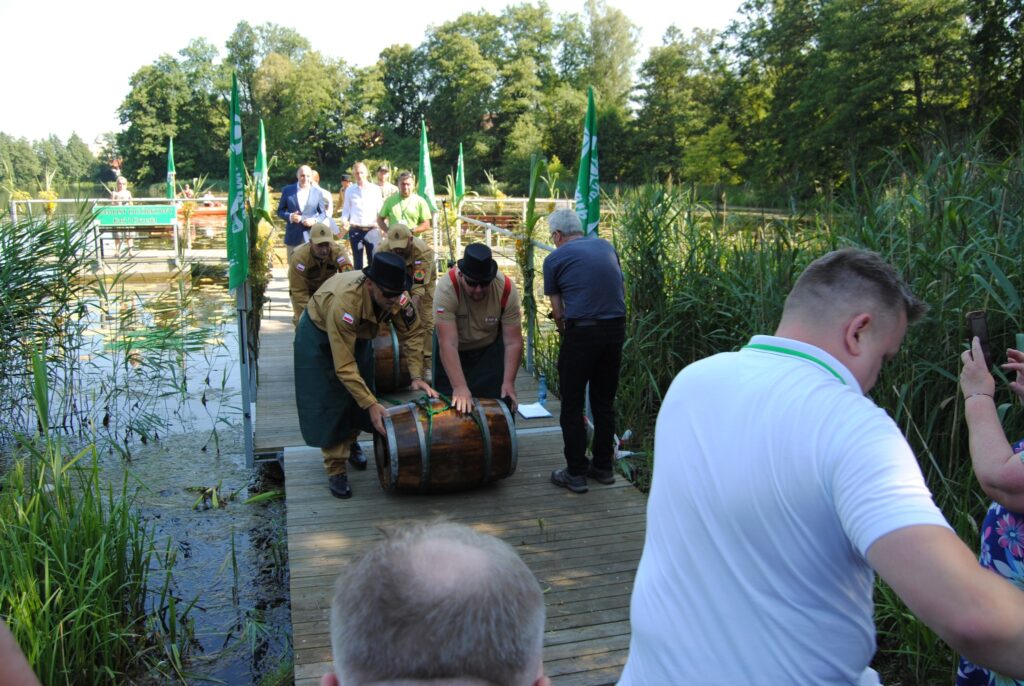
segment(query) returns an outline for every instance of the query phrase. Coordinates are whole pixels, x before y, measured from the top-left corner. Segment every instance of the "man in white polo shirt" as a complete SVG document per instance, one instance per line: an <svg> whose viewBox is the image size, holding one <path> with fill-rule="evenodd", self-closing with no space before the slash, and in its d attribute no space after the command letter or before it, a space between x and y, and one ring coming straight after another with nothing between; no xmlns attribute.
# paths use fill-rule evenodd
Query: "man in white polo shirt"
<svg viewBox="0 0 1024 686"><path fill-rule="evenodd" d="M674 380L659 411L645 545L632 593L630 654L620 684L878 684L878 675L868 667L875 651L872 592L876 570L921 620L972 661L1018 677L1024 675L1024 594L979 565L936 508L910 448L892 419L865 395L876 383L882 364L897 353L908 325L926 310L889 264L873 253L847 248L828 254L808 266L789 296L775 336L756 336L741 351L716 355L688 366Z"/></svg>

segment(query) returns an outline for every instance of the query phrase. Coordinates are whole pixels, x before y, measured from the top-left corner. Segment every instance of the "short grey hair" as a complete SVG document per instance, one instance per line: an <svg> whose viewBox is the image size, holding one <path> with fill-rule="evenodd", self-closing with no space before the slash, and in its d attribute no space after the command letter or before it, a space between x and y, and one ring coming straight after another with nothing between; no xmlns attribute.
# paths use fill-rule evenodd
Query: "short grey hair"
<svg viewBox="0 0 1024 686"><path fill-rule="evenodd" d="M570 235L583 233L582 225L579 217L573 209L560 209L550 214L548 218L548 223L552 232L557 232L567 236Z"/></svg>
<svg viewBox="0 0 1024 686"><path fill-rule="evenodd" d="M406 179L413 179L414 177L413 173L409 171L403 171L398 174L397 179L399 184Z"/></svg>
<svg viewBox="0 0 1024 686"><path fill-rule="evenodd" d="M350 564L337 579L331 612L331 634L335 671L342 683L356 685L389 680L479 680L497 686L520 686L535 681L542 659L545 610L540 584L509 544L463 525L442 520L408 525L385 533L385 538Z"/></svg>
<svg viewBox="0 0 1024 686"><path fill-rule="evenodd" d="M844 316L856 309L872 308L882 315L895 315L902 310L910 324L918 320L928 311L928 306L914 294L895 268L875 252L856 248L845 248L828 253L812 262L800 276L786 300L783 317L790 315L819 319L831 315Z"/></svg>

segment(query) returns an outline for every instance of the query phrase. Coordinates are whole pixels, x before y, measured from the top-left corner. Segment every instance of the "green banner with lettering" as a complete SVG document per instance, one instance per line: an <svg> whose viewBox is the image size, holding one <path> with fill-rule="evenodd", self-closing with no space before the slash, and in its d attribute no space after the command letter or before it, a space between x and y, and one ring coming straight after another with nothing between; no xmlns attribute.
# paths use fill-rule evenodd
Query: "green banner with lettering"
<svg viewBox="0 0 1024 686"><path fill-rule="evenodd" d="M229 118L229 160L228 183L227 238L227 252L229 268L229 289L232 290L246 282L248 272L249 247L248 242L248 224L244 205L245 181L245 173L242 155L242 131L237 80L237 76L233 74Z"/></svg>
<svg viewBox="0 0 1024 686"><path fill-rule="evenodd" d="M102 227L140 226L169 226L175 224L177 220L176 216L177 208L173 205L137 205L133 206L100 206L96 208L98 224Z"/></svg>

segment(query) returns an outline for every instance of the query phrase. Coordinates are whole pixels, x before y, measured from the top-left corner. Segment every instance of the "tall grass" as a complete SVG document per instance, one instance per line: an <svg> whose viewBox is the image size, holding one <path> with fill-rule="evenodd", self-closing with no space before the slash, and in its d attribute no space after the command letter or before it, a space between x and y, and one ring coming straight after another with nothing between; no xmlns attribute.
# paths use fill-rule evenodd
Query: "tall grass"
<svg viewBox="0 0 1024 686"><path fill-rule="evenodd" d="M627 321L619 388L616 398L617 427L634 431L633 448L651 456L654 423L664 394L675 375L690 362L744 344L752 333L773 331L786 294L803 266L833 243L829 229L812 218L763 219L758 215L732 214L726 224L707 207L694 202L688 191L670 186L642 186L626 193L613 202L604 216L613 218L611 233L625 274ZM550 380L558 377L553 367L559 340L552 330L544 330L538 341L538 364Z"/></svg>
<svg viewBox="0 0 1024 686"><path fill-rule="evenodd" d="M117 491L101 487L97 452L91 445L71 456L58 436L50 432L49 393L43 356L33 358L33 397L40 431L36 438L21 436L17 454L0 493L0 610L43 684L88 684L117 683L126 675L153 664L170 643L155 638L182 620L173 609L152 606L147 578L151 570L170 562L155 553L152 533L133 509L125 481ZM168 596L169 582L162 590L161 597Z"/></svg>
<svg viewBox="0 0 1024 686"><path fill-rule="evenodd" d="M88 285L82 277L89 269L95 257L87 228L89 214L74 217L44 218L28 218L13 222L9 220L0 221L0 436L13 427L23 428L31 413L30 350L45 346L53 362L52 373L59 367L64 376L53 381L61 386L73 383L80 368L79 350L86 319ZM72 408L66 405L54 408L58 425L68 424Z"/></svg>
<svg viewBox="0 0 1024 686"><path fill-rule="evenodd" d="M902 269L914 291L932 305L929 315L909 331L900 356L884 371L873 397L894 416L913 446L936 501L962 538L975 549L978 544L977 524L987 505L972 473L957 383L959 353L964 349L968 335L964 316L969 310L986 309L993 353L1001 361L1023 326L1021 304L1022 273L1020 259L1024 245L1024 159L1019 153L1002 159L989 158L976 140L961 146L937 145L919 154L902 157L893 156L881 185L865 188L842 209L854 219L844 233L848 241L878 251ZM880 585L877 608L882 663L891 682L922 683L948 679L955 665L953 653L907 611L895 595ZM1024 437L1024 414L1017 408L1006 413L1005 429L1012 438ZM1012 397L1000 383L996 398L1007 410Z"/></svg>

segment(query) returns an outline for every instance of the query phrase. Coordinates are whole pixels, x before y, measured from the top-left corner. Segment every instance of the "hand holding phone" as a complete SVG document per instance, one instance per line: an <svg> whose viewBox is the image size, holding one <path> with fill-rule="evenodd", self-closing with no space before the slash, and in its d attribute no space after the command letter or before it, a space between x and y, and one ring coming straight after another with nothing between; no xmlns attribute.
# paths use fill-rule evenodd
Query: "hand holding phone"
<svg viewBox="0 0 1024 686"><path fill-rule="evenodd" d="M969 332L969 344L973 344L973 340L976 336L979 340L982 352L984 356L986 368L990 370L993 364L993 360L989 342L986 313L982 310L967 312L966 318Z"/></svg>

